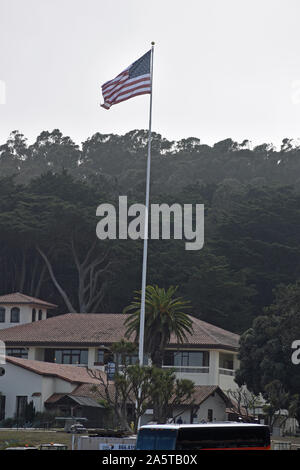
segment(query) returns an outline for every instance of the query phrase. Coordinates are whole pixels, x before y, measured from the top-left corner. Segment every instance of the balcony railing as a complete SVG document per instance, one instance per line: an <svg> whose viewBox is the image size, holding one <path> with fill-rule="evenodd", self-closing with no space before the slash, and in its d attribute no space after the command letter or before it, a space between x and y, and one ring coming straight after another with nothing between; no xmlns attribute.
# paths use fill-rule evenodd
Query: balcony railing
<svg viewBox="0 0 300 470"><path fill-rule="evenodd" d="M163 365L163 368L172 369L174 369L176 373L209 373L209 367L205 367L189 366L169 366Z"/></svg>
<svg viewBox="0 0 300 470"><path fill-rule="evenodd" d="M235 375L235 371L231 369L219 368L219 374L226 375L234 376Z"/></svg>

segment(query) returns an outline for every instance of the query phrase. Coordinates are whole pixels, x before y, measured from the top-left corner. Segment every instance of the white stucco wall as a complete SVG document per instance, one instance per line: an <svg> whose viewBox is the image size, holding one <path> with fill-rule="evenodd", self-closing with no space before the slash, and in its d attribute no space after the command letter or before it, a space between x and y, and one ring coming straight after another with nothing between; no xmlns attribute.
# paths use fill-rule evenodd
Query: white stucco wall
<svg viewBox="0 0 300 470"><path fill-rule="evenodd" d="M219 377L219 384L218 384L223 391L226 392L229 390L234 390L238 388L238 386L236 382L234 380L234 376L230 375L220 374Z"/></svg>
<svg viewBox="0 0 300 470"><path fill-rule="evenodd" d="M33 360L44 361L45 354L45 350L44 348L30 347L28 349L28 359Z"/></svg>
<svg viewBox="0 0 300 470"><path fill-rule="evenodd" d="M58 378L44 376L42 382L42 386L41 390L43 399L43 401L47 400L53 393L70 393L74 390L75 386L76 385Z"/></svg>
<svg viewBox="0 0 300 470"><path fill-rule="evenodd" d="M6 309L5 316L5 322L0 322L0 329L3 329L16 326L22 324L28 323L32 323L32 309L35 308L36 310L36 321L38 321L38 311L42 309L42 320L46 319L47 315L47 310L42 308L37 307L32 305L11 305L7 304L5 305L1 305L0 307L2 307ZM10 322L11 316L11 308L16 307L20 308L20 322L18 323L12 323Z"/></svg>
<svg viewBox="0 0 300 470"><path fill-rule="evenodd" d="M237 384L234 381L234 375L226 375L220 372L220 367L219 358L220 352L225 352L220 350L209 350L209 371L206 373L198 371L195 371L196 368L190 368L194 371L189 373L188 368L184 368L184 372L179 368L174 367L176 375L179 379L188 379L194 382L195 385L217 385L225 391L229 389L233 389L237 388ZM239 365L237 358L237 353L232 353L234 357L234 369L236 370Z"/></svg>
<svg viewBox="0 0 300 470"><path fill-rule="evenodd" d="M208 410L211 409L213 410L213 421L226 421L226 405L223 399L215 392L214 396L211 396L201 404L199 409L197 413L197 418L193 422L199 422L203 419L207 420L208 416Z"/></svg>
<svg viewBox="0 0 300 470"><path fill-rule="evenodd" d="M5 368L5 375L0 378L0 392L6 396L5 413L5 418L13 417L16 411L16 396L27 396L29 403L32 399L36 407L36 411L41 411L40 406L41 401L39 397L35 399L31 398L33 393L41 393L42 389L42 376L39 375L20 367L14 365L10 363L1 366Z"/></svg>
<svg viewBox="0 0 300 470"><path fill-rule="evenodd" d="M197 417L193 417L193 423L199 423L203 420L208 421L208 410L211 409L213 410L213 421L226 421L227 418L226 413L226 405L222 398L216 392L214 395L207 398L200 406L197 412L196 411ZM173 417L176 417L176 421L180 417L182 418L183 424L189 424L191 421L191 410L189 409L179 407L174 409ZM142 425L150 422L154 419L152 414L145 414L142 418L141 423Z"/></svg>
<svg viewBox="0 0 300 470"><path fill-rule="evenodd" d="M222 398L216 393L212 396L208 397L200 406L199 410L196 412L197 416L193 418L193 423L199 423L203 420L208 421L208 411L209 409L213 410L213 421L226 421L226 405ZM187 409L182 412L180 408L174 410L174 416L177 416L176 421L180 415L184 424L189 424L191 421L191 411ZM178 412L180 414L178 417Z"/></svg>
<svg viewBox="0 0 300 470"><path fill-rule="evenodd" d="M14 417L16 410L16 396L27 396L27 402L33 401L36 411L44 411L44 402L54 393L69 393L73 391L76 386L77 385L59 378L43 376L35 373L23 368L7 362L3 367L5 368L5 375L0 378L0 392L6 396L5 413L6 418ZM31 396L36 393L41 394L40 396L34 397Z"/></svg>
<svg viewBox="0 0 300 470"><path fill-rule="evenodd" d="M209 373L202 373L198 372L194 373L186 372L177 372L175 367L176 377L179 379L187 379L193 381L195 385L216 385L213 383L211 383L210 377Z"/></svg>
<svg viewBox="0 0 300 470"><path fill-rule="evenodd" d="M96 362L97 358L97 354L98 348L94 347L90 348L88 348L88 367L90 368L94 368L94 363Z"/></svg>

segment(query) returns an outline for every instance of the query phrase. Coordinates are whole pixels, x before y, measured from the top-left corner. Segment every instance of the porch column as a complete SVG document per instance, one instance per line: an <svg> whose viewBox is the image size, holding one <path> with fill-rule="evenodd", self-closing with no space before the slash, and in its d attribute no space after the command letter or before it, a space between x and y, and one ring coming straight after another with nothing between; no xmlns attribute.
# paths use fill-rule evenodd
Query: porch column
<svg viewBox="0 0 300 470"><path fill-rule="evenodd" d="M212 350L210 351L209 364L209 384L212 385L219 385L219 351Z"/></svg>
<svg viewBox="0 0 300 470"><path fill-rule="evenodd" d="M29 347L28 350L28 360L36 360L36 348L34 347Z"/></svg>
<svg viewBox="0 0 300 470"><path fill-rule="evenodd" d="M98 349L94 347L92 348L88 348L88 368L93 368L95 367L94 364L96 360L96 349Z"/></svg>

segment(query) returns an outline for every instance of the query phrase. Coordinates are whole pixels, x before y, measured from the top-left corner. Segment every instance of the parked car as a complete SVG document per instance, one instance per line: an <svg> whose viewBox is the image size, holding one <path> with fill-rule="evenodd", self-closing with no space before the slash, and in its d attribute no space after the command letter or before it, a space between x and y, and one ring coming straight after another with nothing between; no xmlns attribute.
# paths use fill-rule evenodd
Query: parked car
<svg viewBox="0 0 300 470"><path fill-rule="evenodd" d="M70 431L68 432L77 434L86 433L87 431L87 429L81 424L77 423L70 426Z"/></svg>
<svg viewBox="0 0 300 470"><path fill-rule="evenodd" d="M68 450L68 446L63 444L55 443L49 443L45 444L41 444L39 448L41 450Z"/></svg>

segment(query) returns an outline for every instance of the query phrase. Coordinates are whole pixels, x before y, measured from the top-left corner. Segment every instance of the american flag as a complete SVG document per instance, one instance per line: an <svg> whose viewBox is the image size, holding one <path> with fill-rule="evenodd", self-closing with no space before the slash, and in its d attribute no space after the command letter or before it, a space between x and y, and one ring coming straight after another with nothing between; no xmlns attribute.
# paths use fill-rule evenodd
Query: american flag
<svg viewBox="0 0 300 470"><path fill-rule="evenodd" d="M104 103L100 105L108 110L113 105L129 99L135 96L145 94L151 93L151 76L150 72L151 50L133 63L112 80L105 82L102 86L102 92Z"/></svg>

